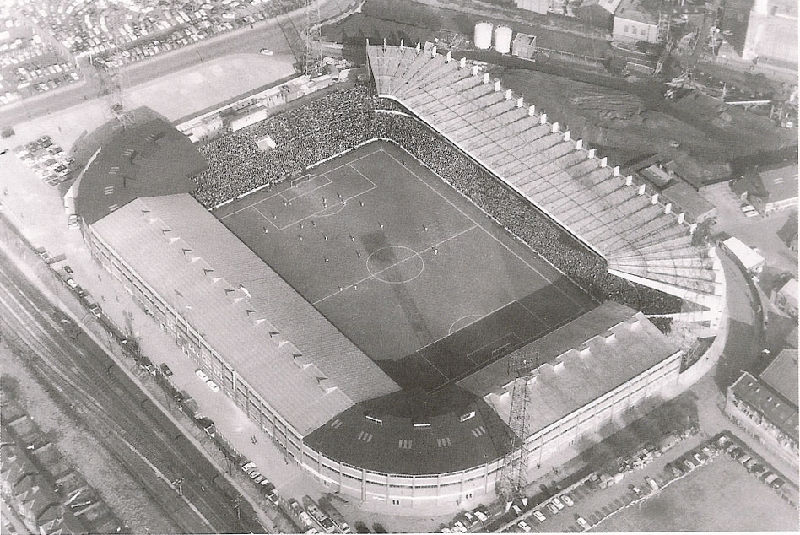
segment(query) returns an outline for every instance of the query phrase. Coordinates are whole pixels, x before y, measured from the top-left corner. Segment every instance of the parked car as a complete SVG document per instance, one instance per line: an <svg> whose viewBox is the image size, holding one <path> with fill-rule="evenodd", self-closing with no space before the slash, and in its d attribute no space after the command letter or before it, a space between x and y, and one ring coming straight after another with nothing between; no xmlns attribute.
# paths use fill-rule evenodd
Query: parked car
<svg viewBox="0 0 800 535"><path fill-rule="evenodd" d="M550 512L555 515L556 514L558 514L559 510L557 506L551 502L547 504L547 507Z"/></svg>
<svg viewBox="0 0 800 535"><path fill-rule="evenodd" d="M574 502L571 497L567 494L561 494L560 499L565 505L570 506L574 506Z"/></svg>
<svg viewBox="0 0 800 535"><path fill-rule="evenodd" d="M247 461L241 465L241 469L245 472L249 470L253 469L257 466L256 465L255 463L251 461Z"/></svg>
<svg viewBox="0 0 800 535"><path fill-rule="evenodd" d="M207 374L201 369L197 369L195 373L196 373L196 375L201 381L206 382L210 379L209 378Z"/></svg>
<svg viewBox="0 0 800 535"><path fill-rule="evenodd" d="M771 487L777 490L784 486L785 482L784 480L778 477L779 478L774 479L770 484Z"/></svg>
<svg viewBox="0 0 800 535"><path fill-rule="evenodd" d="M686 468L689 471L693 470L696 466L694 462L688 458L687 458L683 460L683 464Z"/></svg>
<svg viewBox="0 0 800 535"><path fill-rule="evenodd" d="M564 505L557 496L552 499L552 502L559 510L564 509Z"/></svg>
<svg viewBox="0 0 800 535"><path fill-rule="evenodd" d="M590 527L589 523L582 517L578 516L576 520L579 526L584 530L588 530Z"/></svg>
<svg viewBox="0 0 800 535"><path fill-rule="evenodd" d="M207 383L207 384L212 391L215 392L219 392L220 388L219 387L214 381L210 380Z"/></svg>
<svg viewBox="0 0 800 535"><path fill-rule="evenodd" d="M534 510L533 513L534 518L541 523L545 521L546 519L545 515L539 510Z"/></svg>
<svg viewBox="0 0 800 535"><path fill-rule="evenodd" d="M517 525L522 531L527 532L526 533L531 531L531 527L524 521L521 521L517 523Z"/></svg>
<svg viewBox="0 0 800 535"><path fill-rule="evenodd" d="M482 522L486 522L488 519L488 515L485 514L483 510L479 509L476 509L473 511L476 517Z"/></svg>
<svg viewBox="0 0 800 535"><path fill-rule="evenodd" d="M169 377L173 376L173 373L167 364L162 364L161 363L160 368L161 371L164 376Z"/></svg>

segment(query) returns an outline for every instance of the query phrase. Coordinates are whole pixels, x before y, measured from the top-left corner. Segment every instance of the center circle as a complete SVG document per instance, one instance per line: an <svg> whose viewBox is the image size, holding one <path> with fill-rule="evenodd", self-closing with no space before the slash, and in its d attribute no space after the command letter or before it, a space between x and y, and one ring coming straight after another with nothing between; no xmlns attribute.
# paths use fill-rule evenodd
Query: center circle
<svg viewBox="0 0 800 535"><path fill-rule="evenodd" d="M416 251L409 247L400 245L382 247L372 252L366 260L366 266L371 276L379 281L389 284L400 284L409 282L417 278L424 271L424 260Z"/></svg>

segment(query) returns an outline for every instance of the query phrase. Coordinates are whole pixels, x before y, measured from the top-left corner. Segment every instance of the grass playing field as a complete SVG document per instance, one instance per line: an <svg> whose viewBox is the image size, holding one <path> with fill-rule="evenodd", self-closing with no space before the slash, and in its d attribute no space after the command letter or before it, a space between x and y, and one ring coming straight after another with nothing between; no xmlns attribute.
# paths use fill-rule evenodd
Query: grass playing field
<svg viewBox="0 0 800 535"><path fill-rule="evenodd" d="M309 176L255 193L219 209L215 214L233 232L404 388L432 390L465 376L488 363L566 323L594 306L587 296L529 248L512 237L459 194L403 150L386 142L374 142L315 168Z"/></svg>

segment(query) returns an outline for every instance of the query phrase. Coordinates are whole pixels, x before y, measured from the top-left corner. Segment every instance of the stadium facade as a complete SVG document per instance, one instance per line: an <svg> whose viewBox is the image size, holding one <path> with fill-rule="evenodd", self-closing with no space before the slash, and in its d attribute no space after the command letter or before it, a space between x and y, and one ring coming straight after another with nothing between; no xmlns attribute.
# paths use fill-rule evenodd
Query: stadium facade
<svg viewBox="0 0 800 535"><path fill-rule="evenodd" d="M149 175L119 182L113 165L102 157L85 171L78 188L78 198L104 198L105 209L83 218L84 237L97 261L112 275L197 366L205 370L274 443L330 489L369 502L382 502L390 507L445 510L467 507L492 495L508 451L511 390L507 363L519 353L533 355L542 363L525 378L532 409L527 413L529 433L517 455L526 455L534 479L541 466L571 450L577 454L585 444L604 437L619 416L645 399L671 396L677 388L683 354L642 313L610 301L456 382L457 399L444 404L449 410L420 413L416 401L192 197L187 182L170 179L171 189L159 185L163 178L153 164L165 153L147 148L158 141L148 138L138 150L138 171ZM622 275L718 311L721 296L714 252L693 246L685 218L638 190L574 141L466 63L435 54L435 50L385 46L368 48L368 59L379 95L391 96L609 261L611 267ZM129 159L137 130L129 129L109 158ZM183 178L198 170L189 150ZM498 123L497 116L518 118ZM170 130L163 124L151 128Z"/></svg>

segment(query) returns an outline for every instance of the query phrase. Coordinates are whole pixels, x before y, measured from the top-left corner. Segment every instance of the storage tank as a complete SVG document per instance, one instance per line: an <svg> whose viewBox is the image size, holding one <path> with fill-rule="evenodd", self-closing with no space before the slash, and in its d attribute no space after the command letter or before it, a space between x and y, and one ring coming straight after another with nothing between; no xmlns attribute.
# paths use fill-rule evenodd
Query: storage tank
<svg viewBox="0 0 800 535"><path fill-rule="evenodd" d="M480 22L475 25L474 32L474 38L473 40L476 48L483 50L487 50L491 47L493 24L488 22Z"/></svg>
<svg viewBox="0 0 800 535"><path fill-rule="evenodd" d="M498 26L495 30L495 50L502 54L507 54L511 51L512 33L512 29L507 26Z"/></svg>

